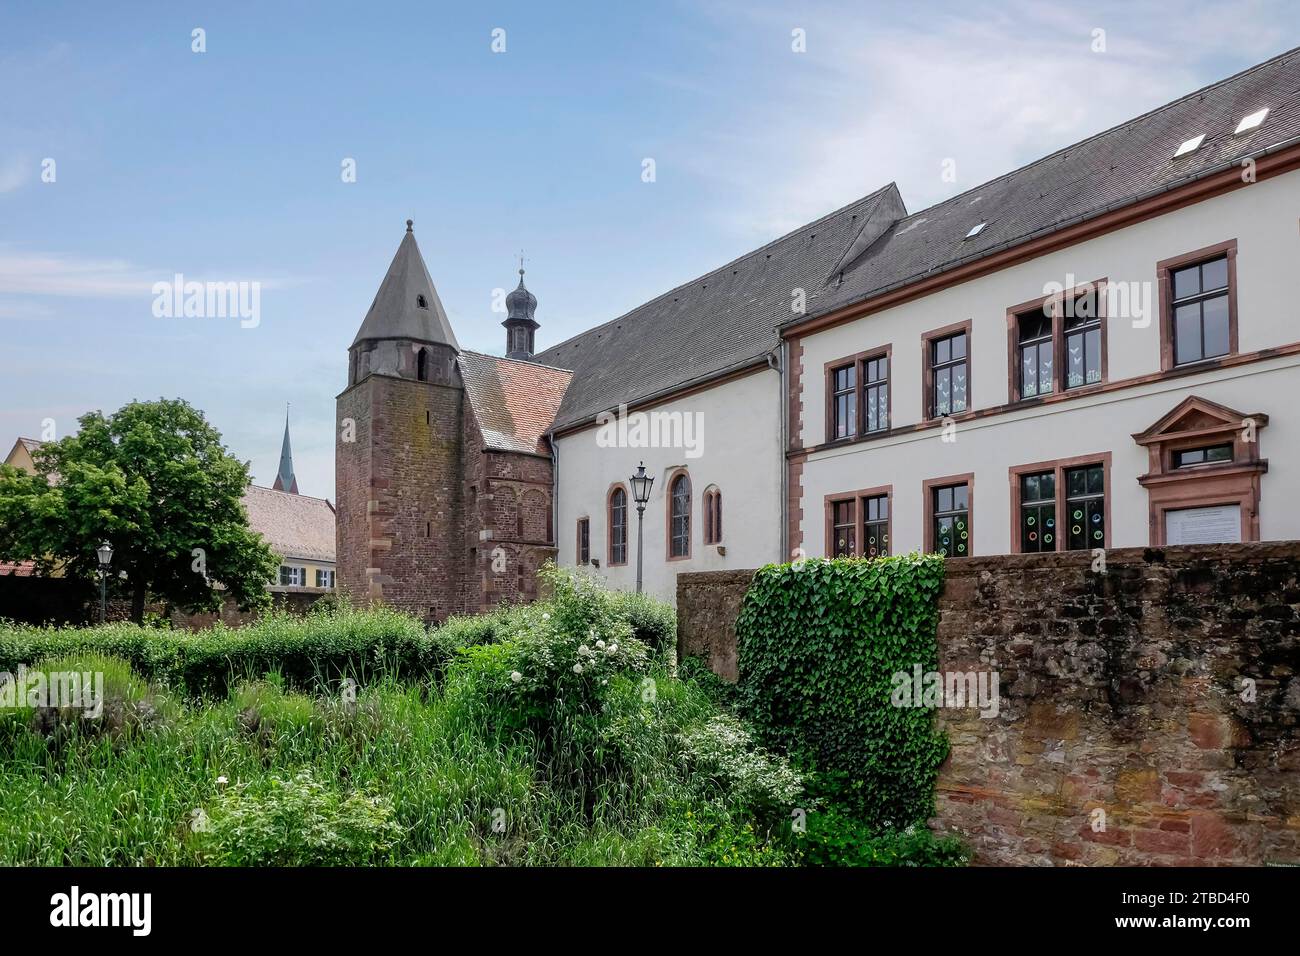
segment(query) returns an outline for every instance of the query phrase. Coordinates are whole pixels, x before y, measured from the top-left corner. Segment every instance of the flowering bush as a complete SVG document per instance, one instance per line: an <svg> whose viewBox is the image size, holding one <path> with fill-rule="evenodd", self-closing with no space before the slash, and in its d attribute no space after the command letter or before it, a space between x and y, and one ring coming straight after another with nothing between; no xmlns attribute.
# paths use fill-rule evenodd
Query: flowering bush
<svg viewBox="0 0 1300 956"><path fill-rule="evenodd" d="M395 821L393 804L383 797L359 792L345 794L317 780L309 769L290 777L275 775L221 791L209 809L194 813L192 827L205 859L219 865L250 866L323 865L361 865L381 862L397 844L403 833Z"/></svg>
<svg viewBox="0 0 1300 956"><path fill-rule="evenodd" d="M681 735L685 758L691 772L716 781L737 803L759 810L776 810L787 813L798 804L803 793L803 780L784 759L772 755L756 747L751 735L737 718L726 714L720 714L703 723L690 728Z"/></svg>

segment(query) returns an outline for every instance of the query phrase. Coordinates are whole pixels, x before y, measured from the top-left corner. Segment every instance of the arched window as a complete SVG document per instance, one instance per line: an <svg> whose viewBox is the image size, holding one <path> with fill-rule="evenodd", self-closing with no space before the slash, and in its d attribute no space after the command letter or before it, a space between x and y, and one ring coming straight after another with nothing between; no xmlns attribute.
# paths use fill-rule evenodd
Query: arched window
<svg viewBox="0 0 1300 956"><path fill-rule="evenodd" d="M424 309L428 308L427 300L425 296L421 294L422 295L417 295L417 307Z"/></svg>
<svg viewBox="0 0 1300 956"><path fill-rule="evenodd" d="M510 341L510 351L523 352L529 352L529 329L522 327L516 327L511 330Z"/></svg>
<svg viewBox="0 0 1300 956"><path fill-rule="evenodd" d="M669 559L690 558L691 488L689 476L683 471L669 482L670 509L669 514Z"/></svg>
<svg viewBox="0 0 1300 956"><path fill-rule="evenodd" d="M720 490L715 487L711 487L704 492L703 501L704 527L704 543L709 544L720 544L722 539L722 500Z"/></svg>
<svg viewBox="0 0 1300 956"><path fill-rule="evenodd" d="M610 566L627 564L627 539L628 523L627 492L620 486L616 486L609 495L608 532L609 552L606 560Z"/></svg>
<svg viewBox="0 0 1300 956"><path fill-rule="evenodd" d="M422 348L417 351L417 380L422 381L427 381L428 369L427 370L428 354L426 349Z"/></svg>

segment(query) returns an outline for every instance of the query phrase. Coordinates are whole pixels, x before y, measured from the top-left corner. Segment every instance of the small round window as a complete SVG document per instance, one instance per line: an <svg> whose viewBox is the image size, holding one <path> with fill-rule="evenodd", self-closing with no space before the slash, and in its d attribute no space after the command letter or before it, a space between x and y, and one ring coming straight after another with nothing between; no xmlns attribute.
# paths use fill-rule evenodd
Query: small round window
<svg viewBox="0 0 1300 956"><path fill-rule="evenodd" d="M417 295L417 305L419 308L426 309L428 306L426 297L422 295Z"/></svg>

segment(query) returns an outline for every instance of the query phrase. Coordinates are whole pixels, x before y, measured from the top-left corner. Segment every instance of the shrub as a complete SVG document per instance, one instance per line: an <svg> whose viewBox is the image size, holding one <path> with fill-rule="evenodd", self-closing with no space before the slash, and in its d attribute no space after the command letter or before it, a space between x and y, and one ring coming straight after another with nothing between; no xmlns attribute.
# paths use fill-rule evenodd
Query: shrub
<svg viewBox="0 0 1300 956"><path fill-rule="evenodd" d="M754 723L763 744L790 753L799 765L815 770L814 789L840 802L873 831L900 828L927 819L932 814L934 778L947 750L946 738L936 729L928 709L895 707L890 704L891 675L920 663L926 671L936 669L937 598L944 578L942 557L912 555L871 560L839 559L766 566L755 575L737 622L740 695L743 713Z"/></svg>
<svg viewBox="0 0 1300 956"><path fill-rule="evenodd" d="M2 720L11 727L23 725L60 749L70 738L106 736L114 740L134 731L159 725L175 712L168 697L137 675L126 661L98 654L80 654L45 659L5 679L4 697L14 694L13 707L5 699ZM41 689L39 702L31 704L26 698L39 679Z"/></svg>
<svg viewBox="0 0 1300 956"><path fill-rule="evenodd" d="M241 680L258 677L275 669L293 686L309 687L350 677L361 683L386 675L419 679L441 670L442 659L419 620L385 607L362 610L342 606L336 610L299 616L280 611L269 613L247 626L231 629L219 624L201 633L152 629L120 622L91 628L63 629L0 625L0 670L16 671L17 666L51 656L97 654L121 658L147 680L168 683L190 694L222 698Z"/></svg>
<svg viewBox="0 0 1300 956"><path fill-rule="evenodd" d="M291 776L274 775L232 788L219 796L210 809L197 816L196 838L205 859L219 865L244 866L333 865L362 865L382 862L400 840L403 831L394 820L395 810L390 800L361 792L343 793L318 781L308 769Z"/></svg>
<svg viewBox="0 0 1300 956"><path fill-rule="evenodd" d="M616 615L627 621L632 629L632 636L658 654L676 648L676 613L672 606L643 594L631 592L622 592L611 595L611 603Z"/></svg>
<svg viewBox="0 0 1300 956"><path fill-rule="evenodd" d="M803 862L811 865L864 867L935 866L955 867L969 864L969 853L960 841L951 837L936 838L924 825L911 826L901 831L875 833L870 826L846 814L833 806L808 813L806 831L799 839Z"/></svg>
<svg viewBox="0 0 1300 956"><path fill-rule="evenodd" d="M681 736L690 772L717 781L728 795L740 805L763 811L777 810L786 813L797 804L803 792L803 780L783 759L775 758L756 747L748 730L733 716L721 714L689 729Z"/></svg>

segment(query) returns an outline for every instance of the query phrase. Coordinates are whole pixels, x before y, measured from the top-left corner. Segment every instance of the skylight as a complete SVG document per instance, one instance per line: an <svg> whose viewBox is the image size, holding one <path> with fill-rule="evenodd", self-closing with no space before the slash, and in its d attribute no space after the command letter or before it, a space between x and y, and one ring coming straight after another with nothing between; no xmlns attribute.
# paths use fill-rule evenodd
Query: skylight
<svg viewBox="0 0 1300 956"><path fill-rule="evenodd" d="M1193 138L1187 140L1182 143L1174 155L1174 159L1190 153L1197 149L1205 138L1205 134L1201 134Z"/></svg>
<svg viewBox="0 0 1300 956"><path fill-rule="evenodd" d="M1238 135L1256 128L1260 126L1269 112L1269 108L1264 108L1247 115L1241 120L1235 131L1234 135Z"/></svg>
<svg viewBox="0 0 1300 956"><path fill-rule="evenodd" d="M981 222L976 225L966 234L965 238L968 239L975 237L985 228L987 222Z"/></svg>

